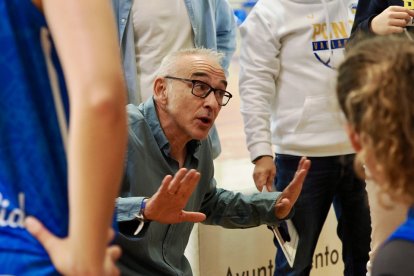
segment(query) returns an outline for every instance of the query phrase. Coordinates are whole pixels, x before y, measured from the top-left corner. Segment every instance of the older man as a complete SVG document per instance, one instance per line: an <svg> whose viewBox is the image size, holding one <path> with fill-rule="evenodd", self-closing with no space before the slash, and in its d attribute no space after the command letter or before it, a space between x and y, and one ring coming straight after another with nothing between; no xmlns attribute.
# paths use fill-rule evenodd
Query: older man
<svg viewBox="0 0 414 276"><path fill-rule="evenodd" d="M207 224L218 225L228 228L244 228L267 224L273 225L289 215L290 211L300 192L304 179L311 162L303 158L299 165L295 178L283 193L252 194L248 196L216 188L210 142L208 134L222 106L226 105L232 96L226 89L227 83L225 74L220 64L221 55L211 50L203 49L191 49L177 52L169 55L163 60L154 84L154 97L139 106L129 105L129 137L128 158L125 179L120 197L117 202L118 218L121 233L117 241L123 249L123 255L119 265L125 275L192 275L191 269L184 252L194 222L203 221ZM189 178L199 180L198 185L193 189L179 183ZM174 175L177 171L176 180L165 186L166 181L171 181L170 176L163 180L164 175ZM186 176L186 169L190 169Z"/></svg>

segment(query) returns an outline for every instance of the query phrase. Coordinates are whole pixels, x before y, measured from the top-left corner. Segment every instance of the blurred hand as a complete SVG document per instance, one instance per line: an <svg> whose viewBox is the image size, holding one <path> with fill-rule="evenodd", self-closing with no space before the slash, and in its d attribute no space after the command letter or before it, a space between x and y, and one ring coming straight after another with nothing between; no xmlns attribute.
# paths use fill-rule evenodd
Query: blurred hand
<svg viewBox="0 0 414 276"><path fill-rule="evenodd" d="M193 169L189 171L183 167L174 176L168 175L164 178L159 189L147 202L144 211L144 216L146 219L155 221L166 224L171 224L185 222L200 222L206 219L205 214L198 212L189 212L182 210L186 205L200 178L200 173Z"/></svg>
<svg viewBox="0 0 414 276"><path fill-rule="evenodd" d="M287 187L285 188L276 202L275 207L275 214L278 219L282 219L286 218L289 214L292 208L299 196L305 179L311 164L311 161L306 158L307 157L302 157L299 163L298 168L293 179Z"/></svg>
<svg viewBox="0 0 414 276"><path fill-rule="evenodd" d="M395 33L399 33L403 32L403 28L409 23L414 15L414 10L409 10L403 7L399 6L390 6L378 15L373 18L371 22L371 28L372 32L378 35L386 35Z"/></svg>
<svg viewBox="0 0 414 276"><path fill-rule="evenodd" d="M273 157L269 156L263 156L255 162L255 167L253 173L253 177L255 184L257 188L260 192L263 190L263 186L267 186L266 187L268 191L272 191L273 184L274 178L276 174L276 167L273 160Z"/></svg>
<svg viewBox="0 0 414 276"><path fill-rule="evenodd" d="M58 272L64 275L106 275L104 276L121 275L115 264L116 260L121 256L121 249L117 246L114 245L107 247L104 257L103 263L101 265L97 265L86 260L82 257L83 255L73 250L73 242L69 237L65 238L58 238L45 228L43 224L40 221L33 217L27 217L25 221L26 228L42 245L50 256L51 260ZM114 238L114 232L111 228L108 232L108 243Z"/></svg>

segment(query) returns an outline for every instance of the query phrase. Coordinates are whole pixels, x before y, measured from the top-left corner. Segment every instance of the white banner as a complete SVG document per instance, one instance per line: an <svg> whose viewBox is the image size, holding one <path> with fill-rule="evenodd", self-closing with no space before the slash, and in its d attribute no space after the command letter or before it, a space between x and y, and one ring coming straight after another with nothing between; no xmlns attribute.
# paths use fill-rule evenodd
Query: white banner
<svg viewBox="0 0 414 276"><path fill-rule="evenodd" d="M213 226L199 225L198 229L199 245L199 256L198 260L199 270L199 274L195 271L194 275L207 276L215 275L220 276L269 276L273 275L275 267L274 260L276 249L273 243L273 233L264 226L258 228L244 229L224 229L220 227ZM336 219L333 210L331 209L319 240L313 259L313 268L310 276L320 276L343 275L343 267L341 249L341 244L336 235Z"/></svg>

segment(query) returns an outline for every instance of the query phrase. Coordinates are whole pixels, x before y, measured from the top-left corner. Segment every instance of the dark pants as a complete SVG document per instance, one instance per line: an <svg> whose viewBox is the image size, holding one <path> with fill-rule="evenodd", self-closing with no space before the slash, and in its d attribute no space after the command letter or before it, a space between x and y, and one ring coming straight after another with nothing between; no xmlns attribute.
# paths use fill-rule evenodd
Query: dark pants
<svg viewBox="0 0 414 276"><path fill-rule="evenodd" d="M344 275L350 275L361 276L366 274L366 265L369 257L371 228L369 208L364 180L359 179L355 174L353 168L354 155L346 155L342 156L316 157L307 158L312 162L310 170L304 183L302 191L295 205L295 213L292 220L296 227L299 235L299 242L293 269L289 266L281 250L277 250L275 275L290 275L294 276L309 275L312 265L312 258L321 231L332 202L338 220L337 233L343 245L342 254L345 267ZM301 156L281 155L277 154L275 160L278 175L275 179L276 190L282 191L290 182L293 178Z"/></svg>

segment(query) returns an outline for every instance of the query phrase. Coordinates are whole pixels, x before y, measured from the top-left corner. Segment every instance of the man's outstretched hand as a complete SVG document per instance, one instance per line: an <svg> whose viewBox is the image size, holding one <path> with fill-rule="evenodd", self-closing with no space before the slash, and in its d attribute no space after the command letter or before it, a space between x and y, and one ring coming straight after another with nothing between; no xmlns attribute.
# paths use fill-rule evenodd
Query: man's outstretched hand
<svg viewBox="0 0 414 276"><path fill-rule="evenodd" d="M276 202L275 207L275 214L278 219L283 219L287 217L300 194L302 187L304 181L310 167L311 163L312 162L305 157L302 157L299 163L298 168L293 179L287 187L285 188Z"/></svg>
<svg viewBox="0 0 414 276"><path fill-rule="evenodd" d="M144 215L145 219L151 220L166 224L171 224L185 222L200 222L205 220L206 218L205 214L198 212L188 212L183 210L200 179L200 173L193 169L188 171L188 170L182 167L174 176L168 175L164 178L159 189L146 203L146 207L144 211Z"/></svg>

